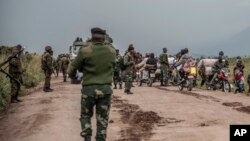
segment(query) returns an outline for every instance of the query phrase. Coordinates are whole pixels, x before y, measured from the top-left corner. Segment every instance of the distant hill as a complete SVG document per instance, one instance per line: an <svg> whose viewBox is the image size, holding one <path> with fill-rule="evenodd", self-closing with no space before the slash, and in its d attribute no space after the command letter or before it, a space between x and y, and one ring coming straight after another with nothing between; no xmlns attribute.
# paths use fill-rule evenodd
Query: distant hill
<svg viewBox="0 0 250 141"><path fill-rule="evenodd" d="M205 56L217 56L219 51L224 51L225 55L230 56L250 56L250 25L249 27L225 40L210 42L201 44L196 46L196 51L200 53L198 54L202 54Z"/></svg>
<svg viewBox="0 0 250 141"><path fill-rule="evenodd" d="M211 47L218 52L218 50L222 50L227 54L225 55L234 56L250 56L250 27L249 27L235 35L230 38L226 40L215 43L213 43L215 44Z"/></svg>

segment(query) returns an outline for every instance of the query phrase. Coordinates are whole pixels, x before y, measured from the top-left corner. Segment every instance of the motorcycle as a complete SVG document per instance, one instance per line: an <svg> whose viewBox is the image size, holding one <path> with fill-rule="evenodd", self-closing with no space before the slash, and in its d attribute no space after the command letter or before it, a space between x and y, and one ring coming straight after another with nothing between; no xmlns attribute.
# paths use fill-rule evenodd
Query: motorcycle
<svg viewBox="0 0 250 141"><path fill-rule="evenodd" d="M222 68L224 69L220 69L217 73L217 77L214 79L213 84L208 83L211 81L211 80L213 76L210 76L208 82L207 80L206 85L207 89L214 89L212 90L222 89L223 92L231 92L231 86L228 80L228 69L226 68Z"/></svg>
<svg viewBox="0 0 250 141"><path fill-rule="evenodd" d="M196 67L189 67L187 68L181 68L178 73L179 73L180 78L181 76L181 80L178 84L178 87L181 92L184 88L186 88L188 89L188 91L192 91L192 90L194 86L195 79L196 73Z"/></svg>
<svg viewBox="0 0 250 141"><path fill-rule="evenodd" d="M239 92L240 93L244 92L244 76L242 71L238 69L235 70L234 78L235 86L236 86L235 93Z"/></svg>
<svg viewBox="0 0 250 141"><path fill-rule="evenodd" d="M146 83L147 85L147 86L151 87L153 83L154 82L156 77L156 72L155 74L156 70L152 69L150 70L144 70L141 72L141 76L143 77L141 77L139 86L142 86L142 83Z"/></svg>

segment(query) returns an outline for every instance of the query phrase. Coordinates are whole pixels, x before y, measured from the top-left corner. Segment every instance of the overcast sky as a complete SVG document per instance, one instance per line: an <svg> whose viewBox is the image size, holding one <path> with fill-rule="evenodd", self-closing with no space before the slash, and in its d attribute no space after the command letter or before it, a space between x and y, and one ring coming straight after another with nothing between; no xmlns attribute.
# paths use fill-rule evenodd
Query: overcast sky
<svg viewBox="0 0 250 141"><path fill-rule="evenodd" d="M80 36L86 39L90 34L90 28L97 26L106 29L109 34L113 38L115 47L123 52L127 47L132 42L137 50L143 52L154 52L159 54L163 47L167 47L171 53L176 52L182 48L187 47L195 54L209 54L209 52L201 52L200 49L202 44L226 39L240 32L250 26L250 0L0 0L0 44L11 45L21 44L26 46L28 51L35 52L43 52L45 45L51 45L56 54L68 51L68 48L76 37Z"/></svg>

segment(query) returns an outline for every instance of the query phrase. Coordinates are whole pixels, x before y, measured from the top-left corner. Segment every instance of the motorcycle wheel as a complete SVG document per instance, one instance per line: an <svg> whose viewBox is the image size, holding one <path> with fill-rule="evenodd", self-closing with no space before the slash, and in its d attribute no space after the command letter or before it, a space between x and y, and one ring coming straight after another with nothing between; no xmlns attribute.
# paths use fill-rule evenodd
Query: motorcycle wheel
<svg viewBox="0 0 250 141"><path fill-rule="evenodd" d="M192 91L193 86L194 82L193 84L194 80L191 78L189 78L188 81L188 89L187 87L188 91Z"/></svg>
<svg viewBox="0 0 250 141"><path fill-rule="evenodd" d="M211 90L211 86L208 85L210 84L206 84L206 88L207 90Z"/></svg>
<svg viewBox="0 0 250 141"><path fill-rule="evenodd" d="M150 78L148 85L150 87L152 87L153 80L151 79Z"/></svg>
<svg viewBox="0 0 250 141"><path fill-rule="evenodd" d="M142 86L142 80L140 80L139 86Z"/></svg>
<svg viewBox="0 0 250 141"><path fill-rule="evenodd" d="M182 91L184 87L184 84L182 83L178 85L179 90Z"/></svg>
<svg viewBox="0 0 250 141"><path fill-rule="evenodd" d="M229 82L228 81L224 81L223 84L223 92L225 92L230 93L231 91L231 86Z"/></svg>

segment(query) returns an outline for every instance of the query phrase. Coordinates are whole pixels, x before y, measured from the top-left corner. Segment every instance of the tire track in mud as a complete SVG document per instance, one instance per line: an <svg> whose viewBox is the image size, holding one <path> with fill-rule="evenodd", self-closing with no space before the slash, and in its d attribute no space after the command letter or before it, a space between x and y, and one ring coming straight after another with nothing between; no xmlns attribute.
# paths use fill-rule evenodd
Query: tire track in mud
<svg viewBox="0 0 250 141"><path fill-rule="evenodd" d="M141 110L139 106L133 104L129 104L127 100L121 100L119 96L114 96L113 99L113 106L118 109L118 113L119 112L121 116L121 120L124 124L128 124L128 127L120 132L121 134L121 138L115 141L143 141L141 140L149 141L151 136L153 135L152 131L155 125L158 126L164 126L167 124L183 122L185 120L178 120L174 118L164 118L159 116L156 112L150 111L145 111Z"/></svg>
<svg viewBox="0 0 250 141"><path fill-rule="evenodd" d="M192 92L186 91L172 90L165 88L163 88L159 86L155 86L155 88L166 91L172 91L170 92L180 93L186 95L192 96L198 99L209 99L215 102L221 102L221 100L212 96L207 96ZM232 109L239 111L237 112L242 112L248 114L250 114L250 106L245 106L240 102L223 102L222 105L228 107L232 107Z"/></svg>

